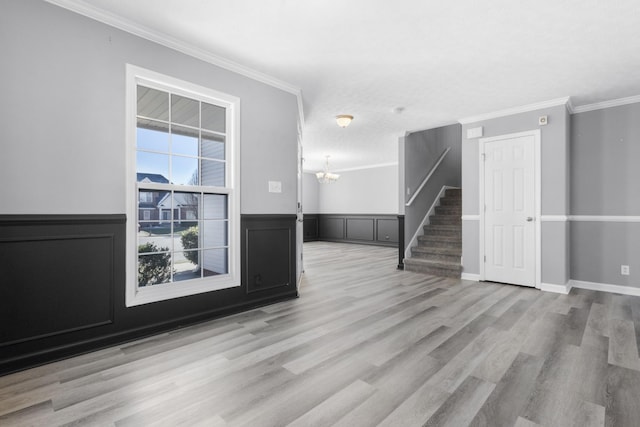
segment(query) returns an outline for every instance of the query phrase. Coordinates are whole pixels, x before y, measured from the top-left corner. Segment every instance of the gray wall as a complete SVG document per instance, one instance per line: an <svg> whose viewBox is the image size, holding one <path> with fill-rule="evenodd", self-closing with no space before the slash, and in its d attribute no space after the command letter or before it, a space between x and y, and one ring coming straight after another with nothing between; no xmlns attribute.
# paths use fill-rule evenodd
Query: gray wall
<svg viewBox="0 0 640 427"><path fill-rule="evenodd" d="M318 184L318 213L329 214L398 214L398 165L339 172L339 180L330 184Z"/></svg>
<svg viewBox="0 0 640 427"><path fill-rule="evenodd" d="M571 214L579 216L640 216L640 103L575 114L572 116L571 137ZM640 287L640 222L574 221L571 225L571 278L576 280L635 287ZM622 276L619 269L621 264L630 265L630 276Z"/></svg>
<svg viewBox="0 0 640 427"><path fill-rule="evenodd" d="M0 47L3 57L0 73L2 154L0 158L0 179L5 185L0 186L0 214L94 214L125 213L125 64L129 63L233 95L241 98L241 210L242 214L265 213L296 213L297 103L294 95L204 62L44 2L32 0L3 0L0 18ZM268 193L268 180L282 181L282 194Z"/></svg>
<svg viewBox="0 0 640 427"><path fill-rule="evenodd" d="M320 185L316 178L315 173L309 173L305 172L303 175L303 213L308 214L315 214L320 212L319 203L319 187Z"/></svg>
<svg viewBox="0 0 640 427"><path fill-rule="evenodd" d="M569 116L564 105L558 106L462 125L462 179L463 215L479 215L479 154L478 139L466 139L466 129L483 126L483 137L490 137L538 129L541 131L541 215L569 215L569 191ZM542 283L565 285L569 279L569 254L568 250L569 226L568 222L543 222L541 223L542 245ZM463 220L463 273L479 274L479 220ZM548 115L548 125L538 126L538 116Z"/></svg>
<svg viewBox="0 0 640 427"><path fill-rule="evenodd" d="M409 245L412 238L443 186L459 187L461 183L461 128L460 124L455 124L438 128L412 133L404 137L404 182L405 186L403 198L406 202L411 198L446 148L452 148L412 204L411 206L405 207L405 246Z"/></svg>

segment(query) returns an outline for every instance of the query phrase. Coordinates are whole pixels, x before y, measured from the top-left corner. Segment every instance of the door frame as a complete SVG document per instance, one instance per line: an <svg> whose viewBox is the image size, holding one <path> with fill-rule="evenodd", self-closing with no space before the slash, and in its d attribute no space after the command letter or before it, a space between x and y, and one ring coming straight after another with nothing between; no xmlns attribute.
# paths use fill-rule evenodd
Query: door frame
<svg viewBox="0 0 640 427"><path fill-rule="evenodd" d="M303 222L304 218L303 209L303 189L304 175L303 166L304 158L301 123L299 121L298 128L297 153L297 174L296 197L296 254L296 289L299 293L303 272L304 274L303 248L304 238L304 226Z"/></svg>
<svg viewBox="0 0 640 427"><path fill-rule="evenodd" d="M540 222L541 212L541 134L539 129L483 138L479 139L478 159L479 167L478 185L479 187L479 199L478 203L479 211L479 264L480 268L479 281L486 281L485 270L485 182L484 178L485 172L484 159L486 143L500 140L531 136L534 138L534 203L535 209L534 218L535 236L534 247L535 266L534 270L535 278L535 288L541 288L541 274L542 270L541 261L541 226Z"/></svg>

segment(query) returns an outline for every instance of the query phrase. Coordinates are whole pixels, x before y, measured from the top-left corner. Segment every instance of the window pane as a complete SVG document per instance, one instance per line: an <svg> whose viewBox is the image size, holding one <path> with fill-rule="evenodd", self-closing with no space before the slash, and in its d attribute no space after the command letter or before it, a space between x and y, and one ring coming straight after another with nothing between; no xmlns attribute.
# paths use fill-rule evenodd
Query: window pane
<svg viewBox="0 0 640 427"><path fill-rule="evenodd" d="M203 219L228 219L227 201L228 195L212 194L205 194L203 202L204 210L203 215Z"/></svg>
<svg viewBox="0 0 640 427"><path fill-rule="evenodd" d="M202 102L202 128L222 133L225 133L226 129L225 128L226 121L225 116L225 108Z"/></svg>
<svg viewBox="0 0 640 427"><path fill-rule="evenodd" d="M200 235L200 228L198 223L184 223L180 224L174 224L174 231L175 250L192 250L201 248Z"/></svg>
<svg viewBox="0 0 640 427"><path fill-rule="evenodd" d="M202 131L202 139L201 156L204 157L222 160L226 159L225 158L225 137L218 135L209 133Z"/></svg>
<svg viewBox="0 0 640 427"><path fill-rule="evenodd" d="M171 150L173 154L182 154L197 157L199 154L198 146L199 136L199 132L193 129L176 126L172 126L172 141Z"/></svg>
<svg viewBox="0 0 640 427"><path fill-rule="evenodd" d="M197 220L199 216L200 208L200 200L201 196L200 193L190 192L174 192L174 204L173 208L175 212L174 219L183 222L191 222L191 225L197 225Z"/></svg>
<svg viewBox="0 0 640 427"><path fill-rule="evenodd" d="M150 251L152 250L156 252L170 252L173 248L173 242L171 234L168 233L169 228L168 224L160 224L157 222L153 222L149 223L144 223L145 227L140 227L138 234L138 246L145 246Z"/></svg>
<svg viewBox="0 0 640 427"><path fill-rule="evenodd" d="M144 152L138 152L136 160L137 182L169 183L168 177L169 177L169 155Z"/></svg>
<svg viewBox="0 0 640 427"><path fill-rule="evenodd" d="M160 196L157 201L156 206L159 223L164 224L165 227L170 227L170 223L172 219L172 214L173 198L171 192L163 192ZM168 232L170 234L170 228Z"/></svg>
<svg viewBox="0 0 640 427"><path fill-rule="evenodd" d="M194 251L176 252L174 254L174 281L180 281L201 278L201 270L199 261L201 251L195 250Z"/></svg>
<svg viewBox="0 0 640 427"><path fill-rule="evenodd" d="M202 181L201 185L212 186L219 186L221 187L225 186L225 166L224 162L201 160L202 172Z"/></svg>
<svg viewBox="0 0 640 427"><path fill-rule="evenodd" d="M201 256L202 267L204 276L211 276L221 274L228 274L228 249L224 248L220 249L203 250Z"/></svg>
<svg viewBox="0 0 640 427"><path fill-rule="evenodd" d="M168 283L171 279L172 268L171 263L171 256L169 252L153 253L147 253L158 248L153 248L151 244L140 245L138 251L140 255L138 257L138 286L141 287L165 283Z"/></svg>
<svg viewBox="0 0 640 427"><path fill-rule="evenodd" d="M182 185L199 185L198 178L198 158L190 158L178 156L172 156L172 173L171 180L173 184Z"/></svg>
<svg viewBox="0 0 640 427"><path fill-rule="evenodd" d="M137 115L167 121L169 120L169 93L141 86L137 86Z"/></svg>
<svg viewBox="0 0 640 427"><path fill-rule="evenodd" d="M202 221L202 247L207 248L212 248L226 246L228 245L228 222L225 220Z"/></svg>
<svg viewBox="0 0 640 427"><path fill-rule="evenodd" d="M162 152L169 152L169 129L168 124L153 121L145 119L138 119L137 134L137 148L140 150L146 150Z"/></svg>
<svg viewBox="0 0 640 427"><path fill-rule="evenodd" d="M173 94L171 96L171 122L190 126L199 127L199 102L188 98Z"/></svg>
<svg viewBox="0 0 640 427"><path fill-rule="evenodd" d="M150 190L139 190L138 195L138 209L150 209L155 207L154 202L154 198L157 197L158 193ZM140 215L138 216L141 218L144 216ZM149 217L148 219L153 219Z"/></svg>

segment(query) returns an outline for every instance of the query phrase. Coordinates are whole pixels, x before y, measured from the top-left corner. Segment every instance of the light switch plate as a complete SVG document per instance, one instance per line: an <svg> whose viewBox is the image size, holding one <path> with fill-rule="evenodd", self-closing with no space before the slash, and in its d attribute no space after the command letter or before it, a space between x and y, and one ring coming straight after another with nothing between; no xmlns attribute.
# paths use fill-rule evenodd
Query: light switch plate
<svg viewBox="0 0 640 427"><path fill-rule="evenodd" d="M281 193L282 191L282 183L279 181L270 181L268 182L269 188L269 192L272 193Z"/></svg>

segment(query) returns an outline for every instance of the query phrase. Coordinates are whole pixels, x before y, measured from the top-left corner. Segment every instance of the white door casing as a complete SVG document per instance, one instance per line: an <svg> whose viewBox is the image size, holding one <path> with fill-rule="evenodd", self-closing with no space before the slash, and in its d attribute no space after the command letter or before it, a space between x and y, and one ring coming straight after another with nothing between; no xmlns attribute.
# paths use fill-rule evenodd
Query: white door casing
<svg viewBox="0 0 640 427"><path fill-rule="evenodd" d="M303 164L304 160L303 155L303 146L300 131L299 131L297 147L298 148L297 169L297 188L296 229L296 286L298 290L304 270L303 257L303 242L304 226L303 221L304 217L303 212Z"/></svg>
<svg viewBox="0 0 640 427"><path fill-rule="evenodd" d="M532 131L480 139L480 267L480 278L483 280L539 287L540 280L539 229L538 222L539 210L540 131Z"/></svg>

